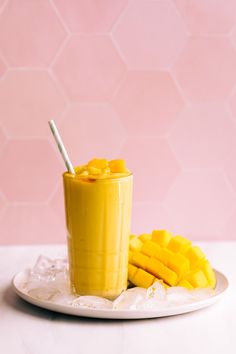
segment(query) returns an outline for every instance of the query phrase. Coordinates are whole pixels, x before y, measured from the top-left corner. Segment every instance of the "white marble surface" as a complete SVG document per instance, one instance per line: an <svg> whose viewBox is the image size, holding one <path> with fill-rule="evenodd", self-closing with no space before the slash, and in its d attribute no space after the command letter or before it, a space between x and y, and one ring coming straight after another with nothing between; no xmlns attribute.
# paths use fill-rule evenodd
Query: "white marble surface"
<svg viewBox="0 0 236 354"><path fill-rule="evenodd" d="M33 265L38 255L42 254L54 257L65 255L65 247L56 245L52 246L18 246L0 247L0 353L5 354L66 354L88 354L92 353L113 354L128 354L133 353L140 354L157 353L164 354L169 353L210 354L227 354L236 353L236 269L236 242L199 243L205 252L215 268L224 273L229 280L230 286L224 298L218 303L208 308L188 314L170 317L145 320L115 321L89 319L69 316L55 313L35 307L23 301L15 295L11 287L11 280L14 274L28 267Z"/></svg>

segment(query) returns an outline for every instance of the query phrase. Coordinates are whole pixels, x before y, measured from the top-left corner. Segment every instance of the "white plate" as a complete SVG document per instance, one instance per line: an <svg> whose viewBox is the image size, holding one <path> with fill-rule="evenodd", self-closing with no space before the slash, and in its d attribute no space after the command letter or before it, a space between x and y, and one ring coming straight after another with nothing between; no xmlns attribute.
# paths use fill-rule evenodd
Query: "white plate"
<svg viewBox="0 0 236 354"><path fill-rule="evenodd" d="M69 305L64 305L53 302L41 300L35 298L25 293L21 290L21 286L25 278L25 273L21 272L15 275L12 282L14 290L21 298L30 303L37 306L60 313L78 316L87 317L111 319L138 319L153 318L176 315L194 311L211 305L221 299L228 287L228 280L223 274L215 270L217 280L217 284L214 295L204 299L205 300L199 300L192 303L176 306L170 306L155 310L123 310L101 309L75 308Z"/></svg>

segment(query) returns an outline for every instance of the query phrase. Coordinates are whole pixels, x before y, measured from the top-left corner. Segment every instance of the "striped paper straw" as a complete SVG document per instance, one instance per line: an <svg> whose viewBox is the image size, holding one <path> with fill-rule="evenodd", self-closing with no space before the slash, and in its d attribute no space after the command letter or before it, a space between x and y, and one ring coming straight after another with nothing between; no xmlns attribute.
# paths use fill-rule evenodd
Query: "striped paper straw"
<svg viewBox="0 0 236 354"><path fill-rule="evenodd" d="M69 158L66 150L59 133L55 124L54 120L51 120L48 122L52 133L57 144L59 150L65 163L67 169L71 174L75 174L75 172L71 162Z"/></svg>

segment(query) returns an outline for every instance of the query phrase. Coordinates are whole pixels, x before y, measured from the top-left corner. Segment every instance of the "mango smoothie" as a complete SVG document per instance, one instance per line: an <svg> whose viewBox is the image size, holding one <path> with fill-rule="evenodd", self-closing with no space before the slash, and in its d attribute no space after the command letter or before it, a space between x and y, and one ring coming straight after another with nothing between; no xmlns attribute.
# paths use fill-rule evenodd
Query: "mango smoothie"
<svg viewBox="0 0 236 354"><path fill-rule="evenodd" d="M110 299L114 298L127 288L128 258L131 213L132 195L132 184L133 178L131 172L125 168L125 164L123 160L114 160L109 162L104 159L93 159L86 165L75 168L76 174L74 175L67 172L63 174L67 233L70 278L72 290L80 295L93 295L105 297Z"/></svg>

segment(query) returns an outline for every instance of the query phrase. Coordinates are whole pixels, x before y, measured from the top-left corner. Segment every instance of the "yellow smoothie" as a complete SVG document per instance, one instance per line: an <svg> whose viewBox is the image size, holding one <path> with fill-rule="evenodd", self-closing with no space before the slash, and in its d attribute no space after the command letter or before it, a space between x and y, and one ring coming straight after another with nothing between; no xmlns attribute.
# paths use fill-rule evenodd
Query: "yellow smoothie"
<svg viewBox="0 0 236 354"><path fill-rule="evenodd" d="M121 160L110 161L94 159L87 165L76 169L76 176L65 172L63 176L64 184L66 218L69 264L71 286L73 291L81 295L93 295L100 296L112 299L119 295L127 287L128 257L131 212L132 196L132 175L122 164Z"/></svg>

